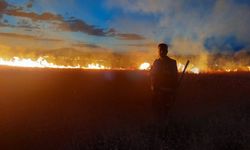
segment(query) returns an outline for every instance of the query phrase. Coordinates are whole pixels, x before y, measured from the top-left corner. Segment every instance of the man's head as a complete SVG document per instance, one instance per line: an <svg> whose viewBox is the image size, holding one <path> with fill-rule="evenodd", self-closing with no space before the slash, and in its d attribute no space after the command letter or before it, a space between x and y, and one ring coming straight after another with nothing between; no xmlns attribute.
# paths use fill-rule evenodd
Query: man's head
<svg viewBox="0 0 250 150"><path fill-rule="evenodd" d="M168 45L164 43L160 43L158 46L159 54L160 57L165 57L167 55L168 51Z"/></svg>

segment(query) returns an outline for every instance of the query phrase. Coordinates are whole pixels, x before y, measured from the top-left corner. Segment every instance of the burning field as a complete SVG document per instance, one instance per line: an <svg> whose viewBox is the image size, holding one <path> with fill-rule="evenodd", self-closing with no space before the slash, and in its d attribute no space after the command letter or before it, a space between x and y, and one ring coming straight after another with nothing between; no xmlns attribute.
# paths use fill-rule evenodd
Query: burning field
<svg viewBox="0 0 250 150"><path fill-rule="evenodd" d="M118 58L110 58L115 62L121 61L119 63L114 65L109 62L103 60L93 59L83 63L79 57L77 62L73 61L78 58L67 58L63 57L61 64L49 61L50 56L41 57L35 58L24 58L20 57L4 58L0 58L0 66L24 67L29 68L37 68L72 69L95 70L150 70L152 62L152 59L147 59L151 61L142 61L139 64L138 60L130 62L129 59L125 58L127 56L121 56L122 60ZM243 58L236 60L234 60L238 58L230 58L230 55L226 57L221 58L213 55L204 57L210 57L200 62L200 59L205 59L201 57L197 59L196 56L176 57L178 61L177 67L180 72L184 69L185 65L183 60L191 59L193 63L189 67L187 71L194 74L205 73L212 73L235 72L250 72L250 60L248 57L249 54Z"/></svg>
<svg viewBox="0 0 250 150"><path fill-rule="evenodd" d="M0 127L0 141L1 149L9 150L22 149L123 149L200 149L204 150L209 149L237 149L246 150L250 149L249 140L250 134L249 130L250 122L249 102L250 96L249 90L250 80L250 73L246 72L231 72L203 73L195 74L191 72L186 75L179 90L176 103L171 112L169 123L164 129L160 129L162 135L157 137L154 132L160 130L154 123L151 106L151 98L149 77L147 69L143 71L137 70L121 70L123 69L112 70L104 67L103 70L88 70L80 68L67 67L71 69L54 69L54 65L40 59L40 65L46 64L53 67L24 68L4 66L0 67L0 118L1 122ZM149 68L148 64L144 64L142 69ZM27 59L26 63L34 65L31 61ZM99 65L93 65L96 67L103 68ZM0 60L1 64L7 61ZM13 62L20 61L17 58Z"/></svg>
<svg viewBox="0 0 250 150"><path fill-rule="evenodd" d="M119 0L0 0L0 150L121 150L250 150L250 35L250 0ZM181 84L176 93L176 100L167 119L159 119L153 106L153 94L151 89L155 89L157 98L167 96L167 92L174 91L166 86L151 86L151 79L154 85L175 85L176 76L179 72ZM177 63L178 73L176 71L175 62L164 56L172 57ZM155 61L158 57L164 60Z"/></svg>

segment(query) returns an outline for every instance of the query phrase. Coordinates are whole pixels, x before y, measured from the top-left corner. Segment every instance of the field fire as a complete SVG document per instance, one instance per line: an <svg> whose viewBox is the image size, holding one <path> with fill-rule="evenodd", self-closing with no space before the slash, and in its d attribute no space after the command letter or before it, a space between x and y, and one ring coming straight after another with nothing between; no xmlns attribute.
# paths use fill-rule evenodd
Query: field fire
<svg viewBox="0 0 250 150"><path fill-rule="evenodd" d="M250 150L250 35L250 0L115 0L0 0L0 150Z"/></svg>
<svg viewBox="0 0 250 150"><path fill-rule="evenodd" d="M55 68L64 69L83 69L102 70L131 70L132 67L133 69L132 70L150 70L151 66L150 62L145 62L136 67L137 66L132 66L125 68L120 67L116 66L117 67L113 68L109 66L105 66L101 64L95 63L90 63L84 66L83 66L79 64L74 66L66 65L60 65L53 63L47 61L45 57L39 57L38 59L24 58L14 57L12 58L7 60L7 59L0 58L0 65L4 66L21 67L40 68L52 68L57 69ZM196 67L192 64L190 68L189 66L188 72L196 74L203 73L216 73L221 72L219 73L228 72L246 72L250 71L250 66L243 66L235 67L229 68L231 67L226 67L223 69L208 69L208 68L201 70L200 68ZM180 72L184 69L185 65L181 63L178 63L177 67Z"/></svg>

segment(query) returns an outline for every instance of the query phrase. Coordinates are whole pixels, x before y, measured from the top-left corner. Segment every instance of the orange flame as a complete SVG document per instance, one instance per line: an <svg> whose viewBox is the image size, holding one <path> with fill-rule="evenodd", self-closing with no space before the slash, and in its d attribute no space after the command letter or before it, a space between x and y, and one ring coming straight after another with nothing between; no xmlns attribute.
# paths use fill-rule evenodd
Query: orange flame
<svg viewBox="0 0 250 150"><path fill-rule="evenodd" d="M110 67L106 67L102 65L95 63L91 63L93 64L88 64L87 67L81 67L84 69L112 69Z"/></svg>
<svg viewBox="0 0 250 150"><path fill-rule="evenodd" d="M13 57L12 59L8 59L0 58L0 65L6 66L21 67L43 68L53 68L72 69L92 69L97 70L95 69L102 70L111 70L109 69L118 70L126 70L130 68L113 68L97 63L90 63L86 65L83 66L79 64L77 65L72 66L70 65L58 65L54 63L50 62L47 61L45 57L40 57L35 60L34 59L26 58ZM187 72L195 74L198 74L202 72L212 72L210 73L217 72L231 72L246 71L250 71L250 66L239 66L238 68L234 67L225 67L221 69L206 69L202 68L202 69L197 66L196 66L193 64L192 64L188 67ZM139 71L140 70L150 70L151 66L151 64L147 62L145 62L138 66ZM177 66L180 73L183 69L184 69L185 65L181 63L178 63ZM219 67L218 64L217 67Z"/></svg>
<svg viewBox="0 0 250 150"><path fill-rule="evenodd" d="M144 62L146 63L142 63L139 68L139 70L149 70L151 66L150 63Z"/></svg>
<svg viewBox="0 0 250 150"><path fill-rule="evenodd" d="M6 60L2 58L0 58L0 65L9 66L20 67L24 67L41 68L55 68L72 69L81 69L79 68L86 69L110 69L110 67L106 67L102 65L93 63L86 66L80 66L79 64L75 66L71 66L57 65L53 63L48 62L45 58L41 57L40 56L37 60L33 60L29 58L27 59L25 59L17 57L12 57L14 58L10 60Z"/></svg>

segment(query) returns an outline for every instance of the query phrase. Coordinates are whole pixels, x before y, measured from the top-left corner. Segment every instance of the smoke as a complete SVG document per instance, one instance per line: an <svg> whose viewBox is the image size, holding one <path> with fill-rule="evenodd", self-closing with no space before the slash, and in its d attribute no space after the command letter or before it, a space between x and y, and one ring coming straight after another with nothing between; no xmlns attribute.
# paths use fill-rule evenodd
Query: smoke
<svg viewBox="0 0 250 150"><path fill-rule="evenodd" d="M108 0L107 5L109 9L116 8L120 8L125 12L137 14L138 13L143 16L148 16L153 15L158 17L154 24L150 23L151 20L148 20L148 24L152 24L151 29L147 30L159 30L165 34L162 38L170 37L171 39L182 37L187 37L198 38L203 42L205 42L201 40L213 36L225 36L233 34L238 38L245 41L250 42L249 34L250 12L250 6L241 3L233 0L211 0L195 1L189 0L185 1L179 0L174 1L168 0L136 0L132 1L124 0ZM131 17L130 23L127 16L127 24L133 24L134 22L138 25L138 20ZM157 31L153 39L157 39L158 35ZM118 22L117 26L121 25ZM145 29L144 32L148 32ZM122 16L122 20L124 19Z"/></svg>
<svg viewBox="0 0 250 150"><path fill-rule="evenodd" d="M243 1L229 0L206 0L200 1L186 0L188 1L177 0L173 1L169 0L136 0L132 1L126 0L108 0L107 4L107 8L112 9L122 9L125 15L121 20L116 18L113 24L115 28L125 28L125 30L138 31L147 37L153 39L159 43L163 41L171 45L170 51L170 55L180 60L178 61L185 62L180 56L184 55L188 59L192 59L193 64L201 69L208 70L216 65L213 60L218 60L216 62L218 66L231 66L232 68L249 65L249 54L244 52L249 51L250 43L249 27L250 21L250 7L249 3L244 3ZM151 18L156 18L153 23L150 19L147 21L143 20L140 22L139 18L130 17L126 14L135 14L149 18ZM208 39L221 40L210 43ZM219 55L221 53L226 56L224 58ZM239 55L235 53L244 53L239 56ZM239 59L244 59L245 61L239 61ZM136 28L140 25L141 29ZM229 54L224 54L224 52L231 53ZM136 29L132 29L134 25ZM158 46L156 44L154 49Z"/></svg>

